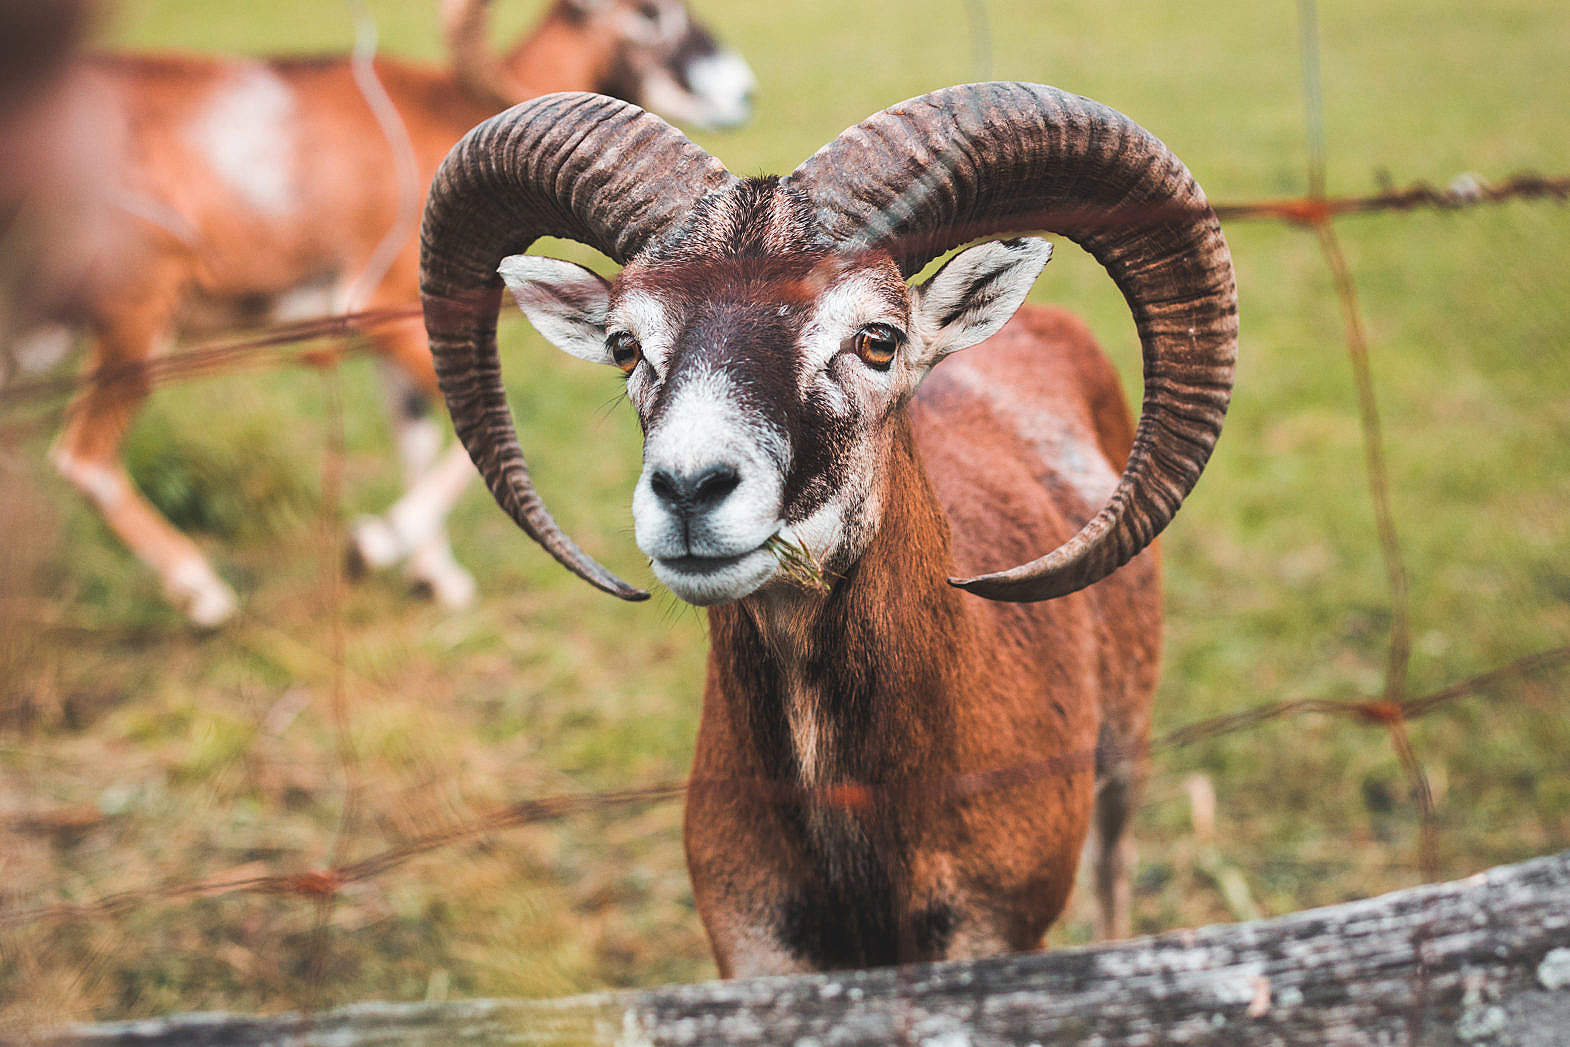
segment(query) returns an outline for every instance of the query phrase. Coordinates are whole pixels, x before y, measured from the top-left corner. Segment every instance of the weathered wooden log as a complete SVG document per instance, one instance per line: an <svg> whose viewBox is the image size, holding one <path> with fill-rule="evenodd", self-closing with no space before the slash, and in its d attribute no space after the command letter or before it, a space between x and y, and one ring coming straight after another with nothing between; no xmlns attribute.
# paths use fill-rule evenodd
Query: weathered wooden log
<svg viewBox="0 0 1570 1047"><path fill-rule="evenodd" d="M480 1001L443 1004L360 1004L309 1017L259 1018L211 1015L79 1027L44 1041L60 1047L207 1047L211 1045L373 1045L502 1044L541 1047L590 1043L826 1047L907 1043L943 1047L1007 1044L1516 1044L1528 1047L1570 1044L1570 851L1442 884L1273 919L1184 931L1113 945L962 963L685 986L539 1002Z"/></svg>

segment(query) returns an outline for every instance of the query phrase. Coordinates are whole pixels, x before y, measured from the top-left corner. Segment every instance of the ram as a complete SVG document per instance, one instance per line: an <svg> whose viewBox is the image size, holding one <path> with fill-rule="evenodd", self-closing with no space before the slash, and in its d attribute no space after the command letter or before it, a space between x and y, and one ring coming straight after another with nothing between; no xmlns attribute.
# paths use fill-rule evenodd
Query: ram
<svg viewBox="0 0 1570 1047"><path fill-rule="evenodd" d="M92 334L88 384L55 448L53 461L135 554L156 572L167 596L199 626L218 626L236 610L236 598L192 542L140 496L117 459L121 437L150 391L147 363L179 330L187 332L325 315L348 307L388 308L416 302L418 258L414 234L422 186L463 132L505 105L546 90L593 89L624 95L692 122L723 127L747 117L753 81L745 62L720 46L679 0L555 0L537 26L500 59L491 57L483 46L488 0L449 0L443 11L456 68L442 71L384 57L373 65L380 87L357 82L357 67L346 57L249 59L105 54L87 70L104 124L93 162L114 173L113 206L94 227L93 253L84 259L75 294L54 309L55 331L81 326ZM439 457L440 433L421 408L437 388L424 335L417 318L368 330L369 342L387 364L409 489L386 516L362 520L353 535L358 558L375 567L407 560L411 576L453 606L472 598L473 578L454 560L443 533L443 519L472 473L460 448ZM383 88L408 136L414 167L400 185L398 155L371 104ZM384 258L382 244L403 220L408 232Z"/></svg>
<svg viewBox="0 0 1570 1047"><path fill-rule="evenodd" d="M1063 907L1088 837L1103 930L1128 933L1127 822L1141 782L1161 630L1157 554L1149 547L1196 482L1222 426L1236 353L1236 303L1230 255L1214 213L1181 161L1123 115L1045 86L1001 83L946 89L891 108L847 131L786 178L740 179L657 118L612 99L564 93L519 106L475 129L443 163L430 194L423 231L422 294L436 368L456 428L495 497L524 531L584 580L628 600L646 596L607 572L560 531L534 489L504 395L493 334L504 282L545 337L574 355L620 368L644 432L643 468L631 500L637 543L665 587L708 612L711 648L684 833L697 906L725 976L972 956L1034 948ZM1064 311L1020 306L1050 255L1041 239L987 240L956 255L919 287L906 281L948 250L979 238L1052 229L1083 245L1124 292L1143 348L1146 390L1135 431L1114 373L1083 324ZM624 266L612 283L572 263L521 254L542 234L582 240Z"/></svg>

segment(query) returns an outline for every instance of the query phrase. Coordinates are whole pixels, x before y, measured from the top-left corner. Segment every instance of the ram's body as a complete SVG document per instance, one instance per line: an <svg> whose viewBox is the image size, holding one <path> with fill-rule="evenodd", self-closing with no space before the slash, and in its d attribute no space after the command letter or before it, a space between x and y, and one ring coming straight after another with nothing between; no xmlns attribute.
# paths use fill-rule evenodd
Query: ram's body
<svg viewBox="0 0 1570 1047"><path fill-rule="evenodd" d="M687 823L689 861L698 901L724 974L863 966L1034 949L1067 899L1094 808L1106 822L1107 853L1093 855L1105 935L1129 934L1125 852L1117 848L1139 785L1159 657L1161 622L1157 554L1154 548L1088 590L1047 603L998 603L976 599L949 586L947 578L1031 559L1042 546L1067 542L1107 499L1127 456L1133 430L1116 376L1082 324L1062 311L1025 306L1003 331L933 370L909 409L912 440L885 463L892 483L878 536L830 597L781 613L764 599L710 609L711 657ZM735 787L737 783L790 783L788 790Z"/></svg>
<svg viewBox="0 0 1570 1047"><path fill-rule="evenodd" d="M96 57L88 68L110 126L100 159L113 172L128 206L119 213L134 247L95 259L91 278L79 287L75 314L106 336L103 357L139 356L148 336L169 334L176 324L186 330L270 321L299 292L299 308L327 315L401 216L394 152L344 58L251 60L189 56L117 55ZM443 73L383 57L374 68L409 132L421 187L456 137L490 112ZM413 245L401 245L396 264L364 305L406 303L415 290ZM411 368L429 370L429 361L410 353Z"/></svg>

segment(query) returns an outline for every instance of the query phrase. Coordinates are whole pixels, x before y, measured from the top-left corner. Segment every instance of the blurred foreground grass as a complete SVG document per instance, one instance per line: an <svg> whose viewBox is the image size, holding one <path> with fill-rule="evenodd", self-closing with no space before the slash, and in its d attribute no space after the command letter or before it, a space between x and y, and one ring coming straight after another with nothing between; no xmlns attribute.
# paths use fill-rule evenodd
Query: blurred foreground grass
<svg viewBox="0 0 1570 1047"><path fill-rule="evenodd" d="M163 389L127 443L134 474L165 509L198 530L247 608L236 628L199 639L160 603L152 581L43 465L43 435L4 447L0 518L0 896L6 909L87 900L154 884L247 872L292 872L357 858L533 795L625 787L684 775L695 727L704 646L700 617L668 598L626 606L578 584L511 527L476 486L453 517L454 547L481 580L478 607L452 616L413 599L395 574L335 591L332 519L385 508L398 488L372 364L354 359L333 376L294 368ZM0 1031L42 1022L216 1008L279 1009L371 998L554 994L712 975L682 867L678 804L517 830L426 857L347 891L318 935L316 907L293 897L132 903L114 917L0 929ZM1388 444L1396 516L1412 580L1414 694L1570 640L1570 212L1530 205L1347 220L1339 226L1365 309ZM1312 234L1275 225L1231 227L1245 332L1235 405L1213 466L1165 540L1169 630L1157 731L1284 697L1358 697L1379 691L1390 618L1337 302ZM989 1L988 70L980 69L960 0L801 0L791 6L694 4L755 63L762 85L757 123L734 135L699 139L739 173L786 171L844 127L895 100L981 75L1049 82L1120 107L1169 141L1218 200L1301 192L1304 155L1295 4ZM1418 821L1405 778L1382 729L1301 717L1159 756L1140 828L1137 923L1145 932L1331 902L1414 883ZM1337 3L1320 12L1332 193L1369 191L1381 170L1403 181L1570 169L1569 9L1550 1ZM1413 742L1436 791L1440 869L1448 876L1570 845L1570 721L1565 673L1472 699L1412 726ZM637 429L611 375L552 352L519 322L503 329L516 410L542 489L570 533L628 578L649 580L631 541L627 506L638 459ZM115 46L267 51L347 47L348 8L303 0L220 6L201 0L128 0L110 30ZM1036 295L1085 312L1137 390L1137 351L1122 303L1084 255L1061 249ZM386 49L435 55L434 2L372 0ZM320 504L331 381L342 391L348 450L342 507ZM1191 831L1192 774L1204 774L1220 798L1214 838ZM1078 899L1050 940L1086 941L1089 909ZM347 761L340 758L333 693L339 636ZM501 4L504 23L526 23L540 4Z"/></svg>

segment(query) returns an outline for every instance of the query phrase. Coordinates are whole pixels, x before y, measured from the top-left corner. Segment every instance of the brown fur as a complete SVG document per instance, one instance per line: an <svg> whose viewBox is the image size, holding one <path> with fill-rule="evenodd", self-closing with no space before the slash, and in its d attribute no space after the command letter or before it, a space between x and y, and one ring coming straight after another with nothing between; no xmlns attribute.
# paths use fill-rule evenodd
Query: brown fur
<svg viewBox="0 0 1570 1047"><path fill-rule="evenodd" d="M64 264L70 254L59 247L80 237L103 191L101 170L94 167L92 148L101 131L82 84L79 49L95 8L86 0L58 0L44 5L31 0L0 0L0 385L11 373L10 339L49 314L69 288L73 275Z"/></svg>
<svg viewBox="0 0 1570 1047"><path fill-rule="evenodd" d="M710 610L712 645L685 840L697 902L723 974L938 959L1035 948L1067 900L1100 785L1097 820L1115 842L1139 787L1160 643L1158 562L1154 548L1084 592L1040 604L993 603L950 588L945 578L1029 560L1066 540L1098 509L1078 494L1061 463L1044 459L993 394L1005 396L1045 430L1099 448L1114 476L1129 451L1132 427L1116 376L1082 324L1060 311L1025 307L996 337L938 366L892 431L882 525L867 552L827 596L800 595L787 607L756 597ZM792 665L801 665L824 727L808 777L790 719ZM1126 874L1116 843L1096 861L1106 931L1128 934Z"/></svg>

